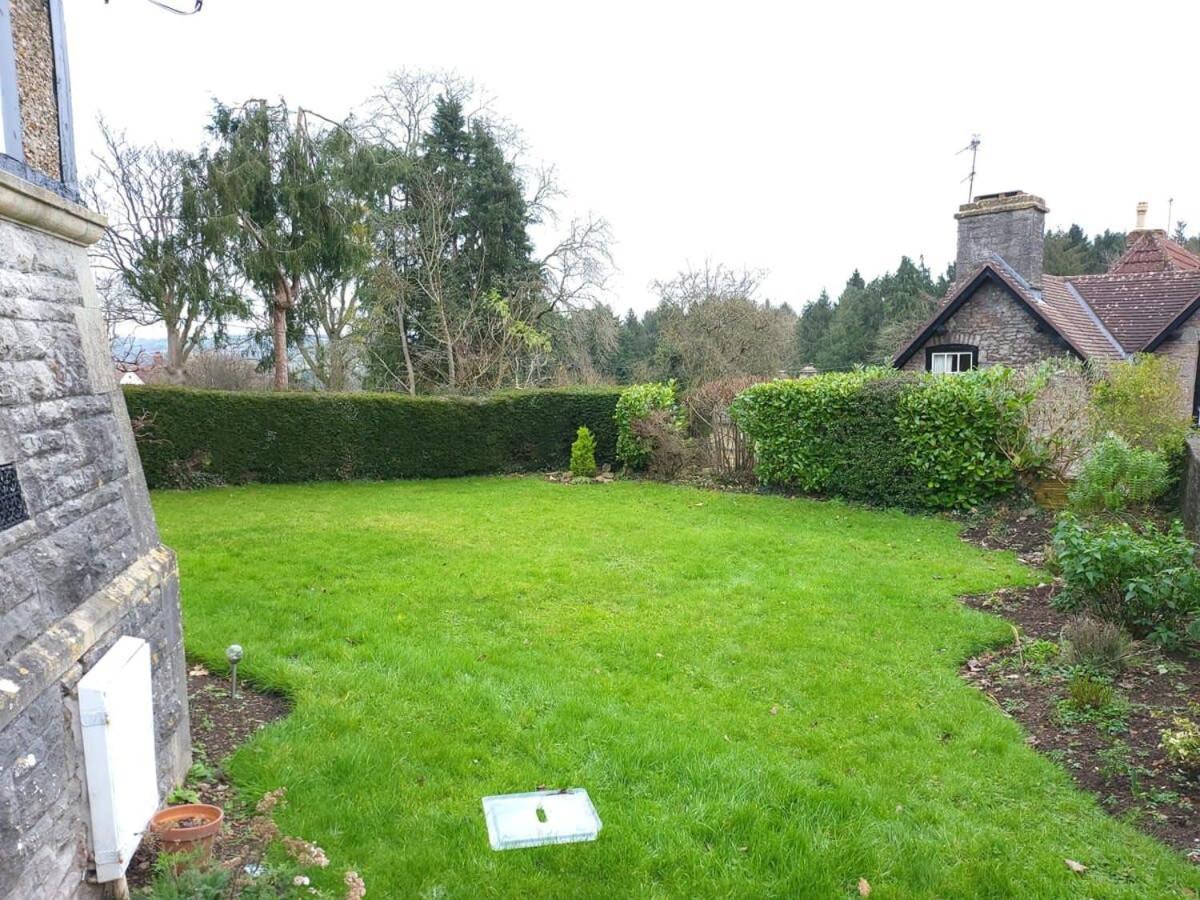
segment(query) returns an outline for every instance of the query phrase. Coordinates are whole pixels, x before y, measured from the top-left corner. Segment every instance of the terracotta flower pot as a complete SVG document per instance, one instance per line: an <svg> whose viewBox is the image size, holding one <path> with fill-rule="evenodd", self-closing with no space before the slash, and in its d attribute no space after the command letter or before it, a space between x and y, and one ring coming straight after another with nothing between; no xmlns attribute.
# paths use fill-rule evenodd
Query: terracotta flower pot
<svg viewBox="0 0 1200 900"><path fill-rule="evenodd" d="M151 819L150 828L159 840L162 853L184 855L188 859L175 867L177 871L190 866L197 866L206 863L211 857L213 843L223 821L223 810L219 807L207 804L183 804L165 808L155 813Z"/></svg>

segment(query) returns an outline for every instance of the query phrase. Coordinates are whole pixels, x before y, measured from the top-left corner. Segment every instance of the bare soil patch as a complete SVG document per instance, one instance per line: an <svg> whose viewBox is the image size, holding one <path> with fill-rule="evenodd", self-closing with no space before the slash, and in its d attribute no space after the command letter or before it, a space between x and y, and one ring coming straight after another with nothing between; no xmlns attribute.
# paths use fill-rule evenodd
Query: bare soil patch
<svg viewBox="0 0 1200 900"><path fill-rule="evenodd" d="M1093 793L1110 814L1125 819L1200 864L1200 777L1174 767L1159 745L1161 732L1175 715L1196 715L1200 694L1200 661L1194 653L1164 653L1147 646L1140 646L1128 669L1112 682L1119 699L1116 707L1101 714L1080 714L1066 702L1069 673L1057 658L1044 658L1047 648L1034 642L1059 642L1061 630L1071 616L1054 608L1051 601L1061 586L1052 580L1041 585L961 598L967 606L1002 616L1013 623L1020 637L1009 645L970 659L960 673L1026 729L1028 744L1062 764L1080 787ZM962 532L963 539L991 549L1012 549L1026 562L1043 563L1051 519L1048 515L1008 512L994 521L973 524Z"/></svg>
<svg viewBox="0 0 1200 900"><path fill-rule="evenodd" d="M200 802L221 806L224 811L224 822L213 848L213 862L236 865L256 849L255 839L246 825L255 810L240 801L223 765L230 755L260 729L288 714L291 705L283 696L259 691L239 680L237 698L232 698L229 678L211 674L203 666L194 664L189 667L188 689L194 759L213 770L209 780L193 780L188 786L198 791ZM153 837L149 835L142 843L130 863L127 876L131 889L150 884L157 851Z"/></svg>

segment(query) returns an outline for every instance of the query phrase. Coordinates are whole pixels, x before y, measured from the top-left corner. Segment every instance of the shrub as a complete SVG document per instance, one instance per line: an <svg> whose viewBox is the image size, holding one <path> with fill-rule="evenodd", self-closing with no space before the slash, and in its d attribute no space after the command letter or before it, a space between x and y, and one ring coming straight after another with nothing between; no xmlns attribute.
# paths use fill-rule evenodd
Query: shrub
<svg viewBox="0 0 1200 900"><path fill-rule="evenodd" d="M1017 390L1010 370L990 369L953 376L912 376L885 369L866 369L848 373L829 373L806 379L758 384L740 394L731 408L732 417L754 439L758 477L764 484L785 486L887 505L934 508L966 508L1012 490L1017 472L1003 446L1015 444L1027 395Z"/></svg>
<svg viewBox="0 0 1200 900"><path fill-rule="evenodd" d="M1063 577L1064 589L1053 601L1062 609L1085 611L1107 621L1125 626L1136 636L1146 636L1157 643L1168 645L1179 643L1190 619L1200 610L1200 574L1194 562L1194 549L1177 520L1166 532L1149 525L1140 534L1126 523L1094 523L1086 526L1070 513L1062 515L1053 532L1054 555Z"/></svg>
<svg viewBox="0 0 1200 900"><path fill-rule="evenodd" d="M617 429L616 446L616 457L632 470L644 469L650 461L652 446L643 438L639 438L634 429L634 423L648 416L652 411L659 410L667 412L666 420L673 429L681 431L684 424L676 398L676 383L672 380L664 383L649 383L630 386L621 392L615 408L614 417Z"/></svg>
<svg viewBox="0 0 1200 900"><path fill-rule="evenodd" d="M1056 359L1015 371L1013 386L1015 395L1023 400L1019 405L1020 426L1005 439L1016 443L1002 445L1004 451L1018 471L1064 481L1073 476L1076 466L1092 443L1091 373L1083 362Z"/></svg>
<svg viewBox="0 0 1200 900"><path fill-rule="evenodd" d="M130 414L144 423L136 438L147 480L152 488L177 486L177 480L190 484L444 477L463 475L566 468L578 424L586 425L595 437L597 462L613 462L616 436L613 415L619 393L613 389L583 388L503 392L480 398L413 397L396 394L226 392L150 386L124 389Z"/></svg>
<svg viewBox="0 0 1200 900"><path fill-rule="evenodd" d="M1003 446L1014 444L1021 429L1023 408L1032 400L1031 395L1018 389L1011 370L995 367L950 377L930 375L921 380L920 389L906 392L901 401L901 449L906 453L921 486L926 506L963 509L1012 491L1018 474L1014 462L1003 453Z"/></svg>
<svg viewBox="0 0 1200 900"><path fill-rule="evenodd" d="M867 381L889 376L885 370L874 369L845 373L829 373L801 380L780 380L752 386L738 396L730 408L733 419L754 441L757 460L756 475L766 485L792 487L811 492L836 492L836 485L831 484L830 471L838 449L829 438L830 423L854 415L858 391Z"/></svg>
<svg viewBox="0 0 1200 900"><path fill-rule="evenodd" d="M1132 446L1165 453L1170 458L1181 451L1189 428L1189 419L1177 364L1169 358L1154 354L1136 355L1130 362L1111 364L1093 389L1094 424L1099 434L1116 434Z"/></svg>
<svg viewBox="0 0 1200 900"><path fill-rule="evenodd" d="M671 412L667 410L657 409L631 421L632 434L641 447L645 448L645 470L647 475L655 480L670 481L694 460L694 449Z"/></svg>
<svg viewBox="0 0 1200 900"><path fill-rule="evenodd" d="M1191 770L1200 770L1200 724L1184 717L1173 717L1172 728L1162 731L1160 745L1170 760L1180 767Z"/></svg>
<svg viewBox="0 0 1200 900"><path fill-rule="evenodd" d="M585 426L580 426L577 432L577 437L571 448L570 470L573 476L588 478L595 477L598 468L595 457L595 440L590 430Z"/></svg>
<svg viewBox="0 0 1200 900"><path fill-rule="evenodd" d="M1101 710L1111 705L1116 697L1112 686L1087 674L1077 674L1069 680L1067 697L1068 703L1075 709L1081 711L1088 710L1092 711Z"/></svg>
<svg viewBox="0 0 1200 900"><path fill-rule="evenodd" d="M1127 632L1118 625L1087 616L1078 616L1063 626L1060 637L1062 661L1070 666L1076 666L1093 672L1114 674L1122 670L1133 643Z"/></svg>
<svg viewBox="0 0 1200 900"><path fill-rule="evenodd" d="M1096 445L1084 465L1070 497L1071 507L1083 512L1122 512L1133 506L1150 504L1166 493L1171 483L1168 461L1160 452L1130 446L1119 436L1110 435Z"/></svg>

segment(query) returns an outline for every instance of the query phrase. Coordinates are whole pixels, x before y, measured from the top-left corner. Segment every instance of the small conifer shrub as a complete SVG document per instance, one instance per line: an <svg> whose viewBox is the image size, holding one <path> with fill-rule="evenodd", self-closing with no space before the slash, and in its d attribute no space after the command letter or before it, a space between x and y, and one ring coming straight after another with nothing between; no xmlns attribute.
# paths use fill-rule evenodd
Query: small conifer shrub
<svg viewBox="0 0 1200 900"><path fill-rule="evenodd" d="M597 465L595 457L595 440L590 430L585 425L578 428L576 439L571 448L570 470L573 476L589 478L594 477L597 473Z"/></svg>

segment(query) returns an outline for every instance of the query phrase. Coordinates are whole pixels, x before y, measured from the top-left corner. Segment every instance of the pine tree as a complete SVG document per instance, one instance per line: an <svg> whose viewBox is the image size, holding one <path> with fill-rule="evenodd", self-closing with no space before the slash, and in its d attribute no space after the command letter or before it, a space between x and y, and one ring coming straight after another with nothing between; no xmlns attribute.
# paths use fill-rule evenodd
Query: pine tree
<svg viewBox="0 0 1200 900"><path fill-rule="evenodd" d="M834 314L834 310L827 291L822 290L818 298L804 307L796 324L796 350L795 365L797 369L809 365L814 365L823 350Z"/></svg>

